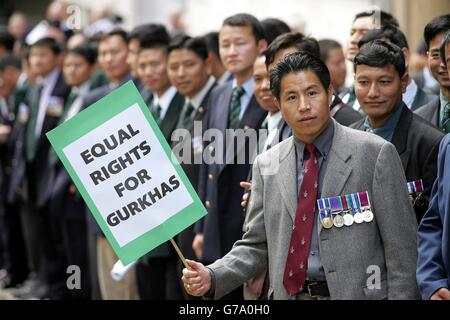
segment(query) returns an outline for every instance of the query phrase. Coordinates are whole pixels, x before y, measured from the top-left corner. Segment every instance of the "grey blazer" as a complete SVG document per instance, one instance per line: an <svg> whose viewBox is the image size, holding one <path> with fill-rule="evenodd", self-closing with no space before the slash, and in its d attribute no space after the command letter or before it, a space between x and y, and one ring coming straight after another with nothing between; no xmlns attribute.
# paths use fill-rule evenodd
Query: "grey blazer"
<svg viewBox="0 0 450 320"><path fill-rule="evenodd" d="M440 109L440 101L439 97L436 97L436 98L419 108L413 112L429 122L435 126L439 128L439 118L438 114Z"/></svg>
<svg viewBox="0 0 450 320"><path fill-rule="evenodd" d="M417 224L406 186L406 181L400 159L394 145L376 136L344 127L333 120L336 128L323 181L322 197L345 194L361 191L368 191L375 218L371 223L354 224L349 227L322 229L320 222L317 229L321 259L330 293L332 299L418 299L419 295L415 277L415 269L417 257L416 240ZM250 222L242 240L237 241L231 251L223 258L208 266L213 273L214 283L214 297L219 298L237 287L248 279L256 275L268 265L270 283L269 298L278 299L289 299L288 295L283 285L283 274L297 205L296 182L296 159L294 143L291 137L258 156L253 166L253 184L249 208ZM374 266L380 270L379 290L369 288ZM275 161L270 168L278 164L278 171L273 175L263 175L267 170L269 161Z"/></svg>

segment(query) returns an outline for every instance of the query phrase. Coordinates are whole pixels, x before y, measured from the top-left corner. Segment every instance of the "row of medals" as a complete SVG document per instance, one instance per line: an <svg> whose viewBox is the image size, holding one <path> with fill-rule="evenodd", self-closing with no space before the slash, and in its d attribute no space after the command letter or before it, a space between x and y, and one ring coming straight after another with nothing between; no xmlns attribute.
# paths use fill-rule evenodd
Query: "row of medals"
<svg viewBox="0 0 450 320"><path fill-rule="evenodd" d="M373 212L368 208L364 208L361 212L357 212L353 215L351 214L351 210L346 211L342 211L343 215L342 216L340 211L336 214L332 214L335 218L332 218L327 215L325 218L321 219L321 222L324 228L329 229L334 226L338 228L345 226L350 226L354 223L360 224L364 222L371 222L374 217ZM328 210L330 209L325 209Z"/></svg>

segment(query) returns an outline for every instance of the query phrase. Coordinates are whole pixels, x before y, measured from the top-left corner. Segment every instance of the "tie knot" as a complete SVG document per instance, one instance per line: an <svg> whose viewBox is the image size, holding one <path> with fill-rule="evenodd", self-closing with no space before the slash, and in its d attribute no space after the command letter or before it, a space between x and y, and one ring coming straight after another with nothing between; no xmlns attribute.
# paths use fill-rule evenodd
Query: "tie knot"
<svg viewBox="0 0 450 320"><path fill-rule="evenodd" d="M310 155L315 155L315 152L316 148L314 144L307 144L306 147L306 149Z"/></svg>
<svg viewBox="0 0 450 320"><path fill-rule="evenodd" d="M233 88L233 95L238 98L239 98L243 95L244 91L243 87L239 86L237 86Z"/></svg>

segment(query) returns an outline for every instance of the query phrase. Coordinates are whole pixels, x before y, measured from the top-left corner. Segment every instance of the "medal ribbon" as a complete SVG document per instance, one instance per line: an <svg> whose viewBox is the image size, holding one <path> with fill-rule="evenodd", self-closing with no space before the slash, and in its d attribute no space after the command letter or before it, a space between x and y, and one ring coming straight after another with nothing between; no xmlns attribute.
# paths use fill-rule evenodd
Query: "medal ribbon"
<svg viewBox="0 0 450 320"><path fill-rule="evenodd" d="M366 191L364 192L358 192L358 197L362 208L370 208L370 205L368 197L368 192Z"/></svg>

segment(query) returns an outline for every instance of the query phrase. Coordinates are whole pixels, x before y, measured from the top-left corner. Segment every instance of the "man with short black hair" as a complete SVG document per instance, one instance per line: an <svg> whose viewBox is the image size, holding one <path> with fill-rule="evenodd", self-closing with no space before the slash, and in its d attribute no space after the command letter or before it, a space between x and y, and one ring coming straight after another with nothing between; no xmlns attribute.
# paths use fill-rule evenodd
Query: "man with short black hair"
<svg viewBox="0 0 450 320"><path fill-rule="evenodd" d="M250 169L250 158L254 146L250 146L249 138L238 140L237 133L244 132L255 133L260 127L266 115L266 111L259 106L253 94L253 69L255 58L265 50L267 45L261 24L254 16L247 14L237 14L225 19L219 32L219 45L221 58L225 66L234 76L233 80L213 89L208 104L208 129L218 129L224 139L222 144L210 140L204 142L206 156L219 155L224 156L220 160L210 164L202 163L199 193L208 211L208 215L196 223L194 230L196 234L193 244L193 248L197 258L208 262L212 262L220 258L230 250L234 242L242 236L242 229L244 218L240 204L243 192L238 183L246 180ZM242 299L242 288L232 292L228 299ZM233 143L225 143L226 139L233 139Z"/></svg>
<svg viewBox="0 0 450 320"><path fill-rule="evenodd" d="M435 99L435 96L426 94L415 82L409 75L408 69L410 56L409 47L406 37L402 31L397 27L393 25L387 25L380 29L371 30L366 33L358 44L360 47L366 43L374 40L379 39L392 43L400 47L404 55L406 72L408 73L408 80L406 89L403 95L403 100L409 109L413 111L422 106Z"/></svg>
<svg viewBox="0 0 450 320"><path fill-rule="evenodd" d="M416 224L398 154L392 144L378 137L344 127L330 118L330 107L333 91L328 70L320 59L304 52L286 55L272 70L270 76L271 90L285 119L295 134L257 157L253 167L253 186L249 206L250 221L246 232L225 257L206 267L201 263L188 260L189 268L182 271L186 292L196 296L206 295L220 298L267 267L270 281L268 299L297 299L306 300L329 299L417 299L418 293L414 270L417 258L416 245ZM349 207L358 206L358 199L363 199L363 205L372 207L362 220L357 219L358 209L354 216L355 222L342 224L335 218ZM376 285L370 286L371 269L376 265L380 278ZM334 204L331 212L327 203L330 198ZM275 164L278 169L275 173L271 169Z"/></svg>
<svg viewBox="0 0 450 320"><path fill-rule="evenodd" d="M424 30L424 37L428 50L428 65L432 75L438 82L440 86L440 93L439 98L432 101L415 111L415 113L439 128L446 133L450 133L450 112L445 112L445 108L450 101L450 81L449 74L439 54L439 49L445 34L450 30L450 14L446 14L435 18L427 24Z"/></svg>
<svg viewBox="0 0 450 320"><path fill-rule="evenodd" d="M436 178L436 162L438 149L443 133L410 111L402 99L402 94L405 90L409 78L406 70L403 50L394 44L379 40L375 40L364 45L354 59L355 79L355 92L358 100L366 115L363 119L352 125L353 128L373 133L392 143L396 148L400 156L406 177L408 182L423 180L423 192L421 201L416 200L414 208L419 223L428 206L429 198L433 183Z"/></svg>

